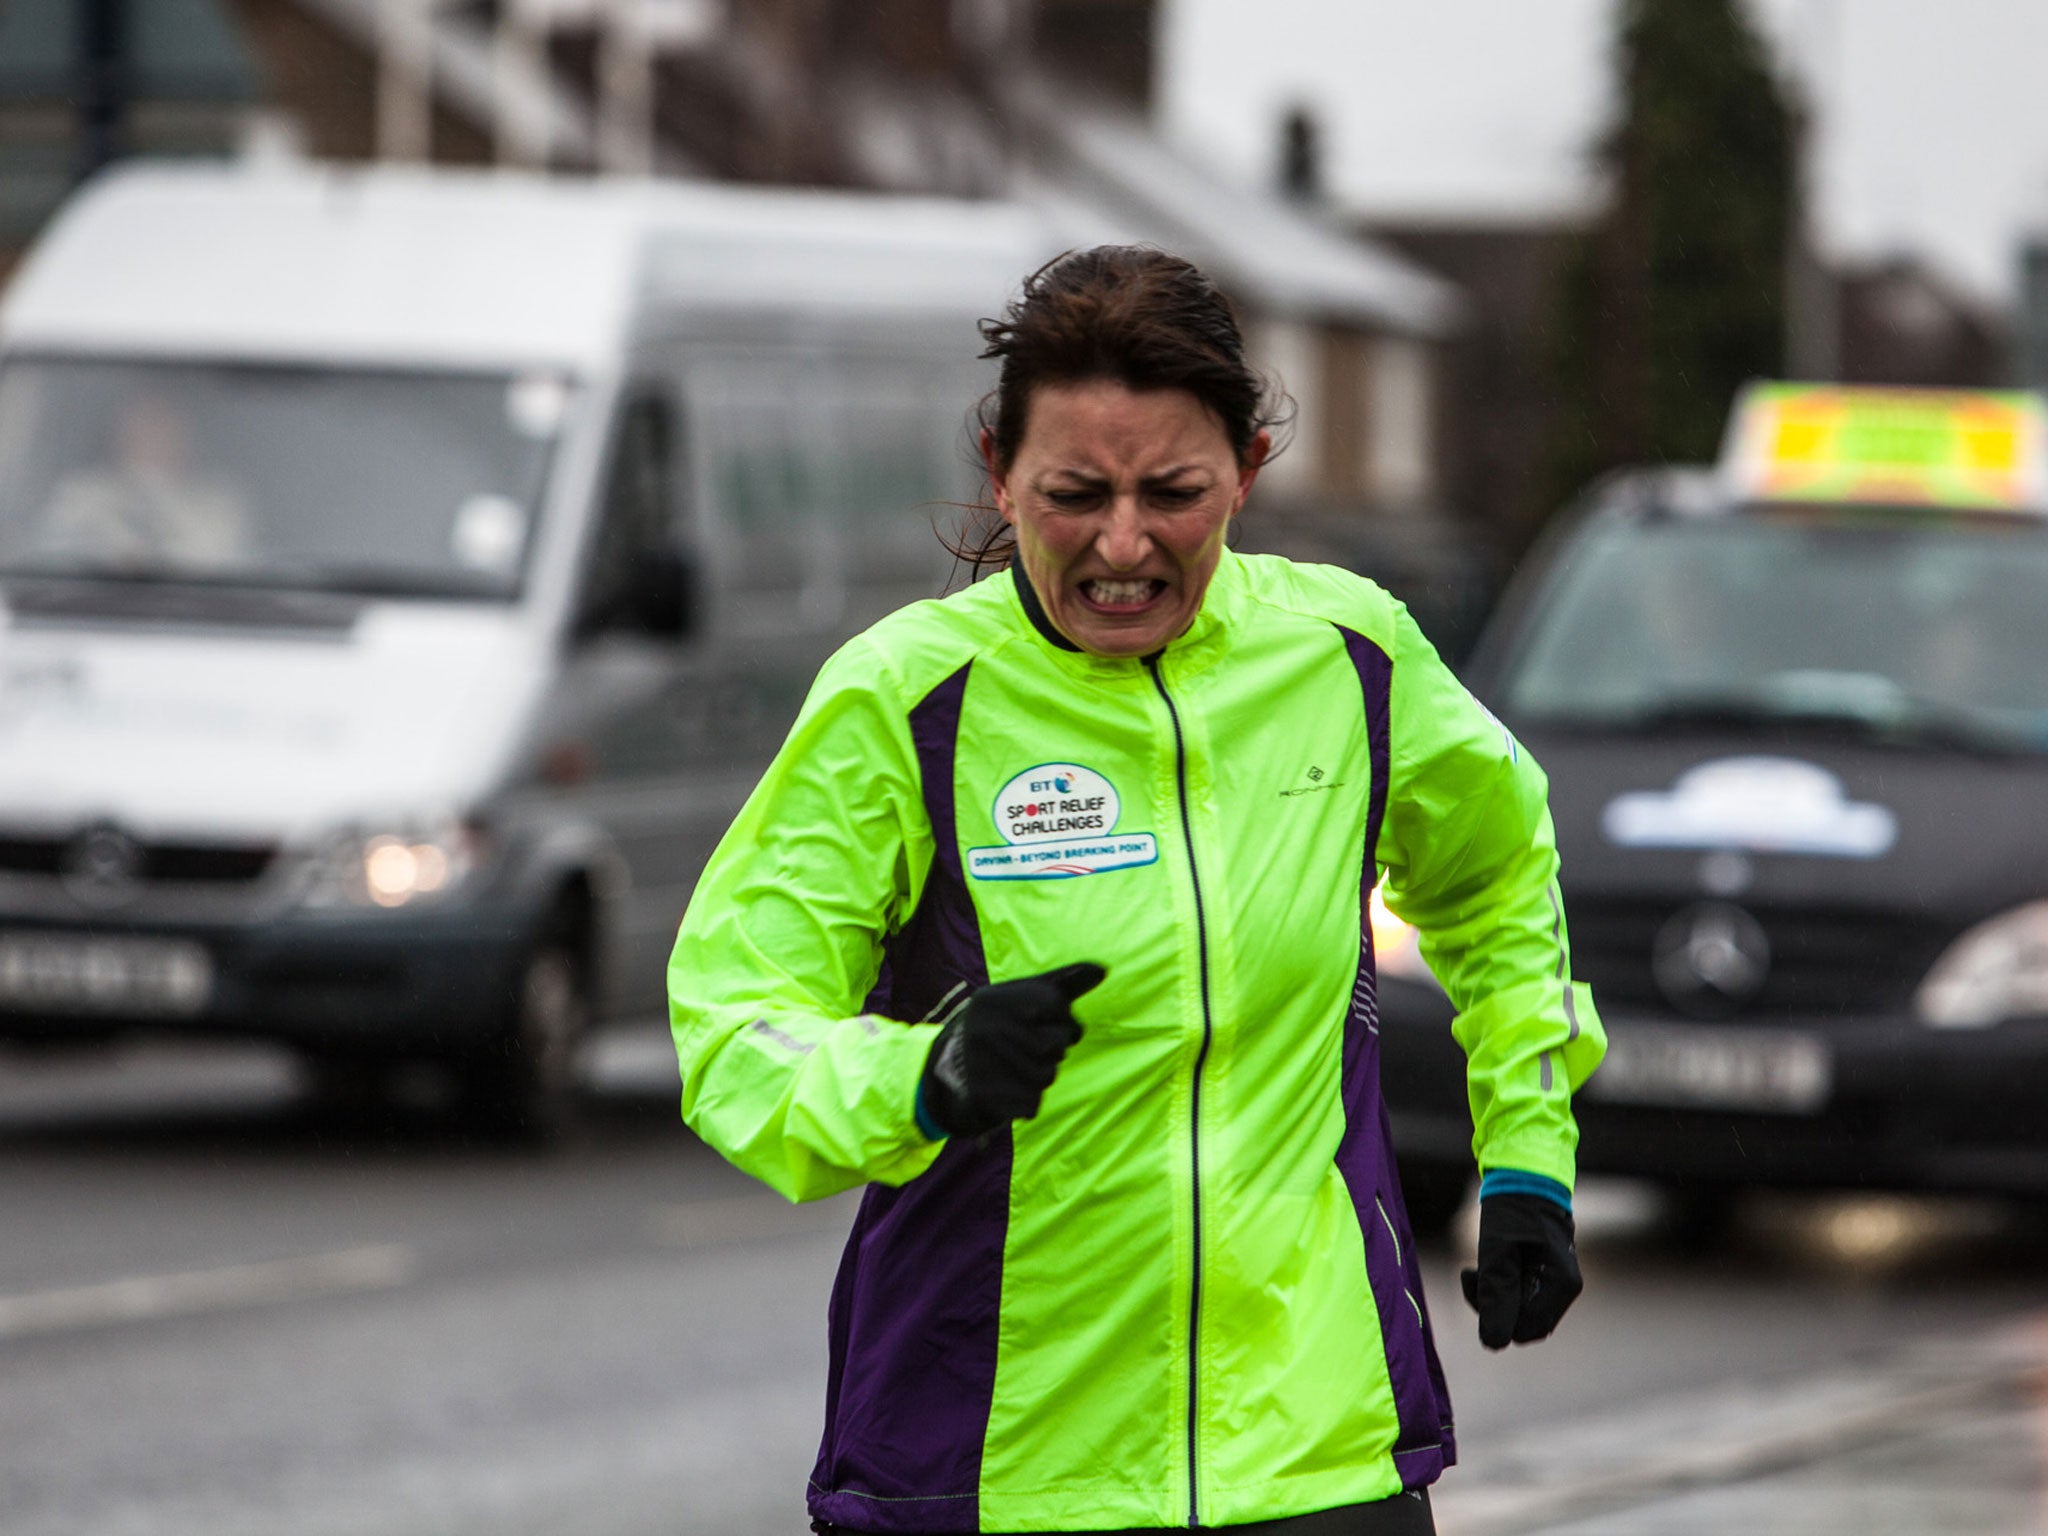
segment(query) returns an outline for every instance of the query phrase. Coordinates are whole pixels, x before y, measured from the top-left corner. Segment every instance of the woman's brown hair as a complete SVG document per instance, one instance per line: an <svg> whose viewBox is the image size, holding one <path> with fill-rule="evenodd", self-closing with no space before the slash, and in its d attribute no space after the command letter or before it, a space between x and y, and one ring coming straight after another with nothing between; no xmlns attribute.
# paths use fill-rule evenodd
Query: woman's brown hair
<svg viewBox="0 0 2048 1536"><path fill-rule="evenodd" d="M976 408L977 433L996 469L1008 470L1024 438L1033 394L1040 386L1107 379L1134 390L1183 389L1212 411L1242 462L1258 433L1285 425L1292 406L1286 395L1247 364L1241 330L1229 300L1199 268L1178 256L1142 246L1103 246L1065 253L1034 272L1000 318L982 320L983 358L999 361L998 383ZM1015 537L988 500L969 511L968 523L948 548L978 572L1007 563Z"/></svg>

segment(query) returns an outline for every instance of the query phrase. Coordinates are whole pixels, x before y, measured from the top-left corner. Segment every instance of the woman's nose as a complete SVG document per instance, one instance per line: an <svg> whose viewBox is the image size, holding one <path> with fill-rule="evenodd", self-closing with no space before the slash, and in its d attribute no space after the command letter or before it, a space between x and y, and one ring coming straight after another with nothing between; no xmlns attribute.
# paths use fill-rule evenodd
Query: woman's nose
<svg viewBox="0 0 2048 1536"><path fill-rule="evenodd" d="M1144 527L1142 516L1134 496L1120 495L1112 500L1105 523L1096 539L1097 552L1114 570L1134 569L1150 551L1151 539Z"/></svg>

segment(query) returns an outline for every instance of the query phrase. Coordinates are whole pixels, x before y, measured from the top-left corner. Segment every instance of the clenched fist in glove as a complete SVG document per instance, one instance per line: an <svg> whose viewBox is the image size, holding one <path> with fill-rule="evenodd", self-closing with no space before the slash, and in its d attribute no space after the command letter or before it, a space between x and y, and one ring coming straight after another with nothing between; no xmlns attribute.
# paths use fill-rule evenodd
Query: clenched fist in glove
<svg viewBox="0 0 2048 1536"><path fill-rule="evenodd" d="M918 1088L918 1117L922 1130L950 1136L974 1135L1037 1114L1044 1091L1052 1082L1066 1052L1083 1033L1071 1010L1072 1002L1105 979L1104 966L1078 962L1054 971L981 987L953 1014L934 1041Z"/></svg>
<svg viewBox="0 0 2048 1536"><path fill-rule="evenodd" d="M1547 1337L1584 1287L1575 1253L1573 1218L1567 1208L1540 1194L1502 1192L1480 1199L1477 1267L1461 1271L1464 1298L1478 1312L1480 1341L1488 1349L1499 1350L1511 1343L1533 1342Z"/></svg>

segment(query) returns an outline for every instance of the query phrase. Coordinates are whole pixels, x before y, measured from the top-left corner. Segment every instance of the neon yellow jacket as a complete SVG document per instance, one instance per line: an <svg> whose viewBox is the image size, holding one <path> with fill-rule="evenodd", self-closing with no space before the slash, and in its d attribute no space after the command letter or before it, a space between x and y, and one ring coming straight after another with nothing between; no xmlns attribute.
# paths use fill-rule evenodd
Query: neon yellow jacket
<svg viewBox="0 0 2048 1536"><path fill-rule="evenodd" d="M1066 646L1014 572L895 614L844 647L823 669L785 746L705 870L678 938L668 977L687 1123L733 1162L799 1201L869 1183L833 1294L826 1431L810 1492L812 1514L851 1529L888 1532L1100 1530L1245 1523L1385 1497L1432 1480L1453 1457L1450 1421L1380 1100L1368 892L1382 873L1390 906L1422 929L1424 955L1459 1010L1479 1164L1572 1182L1576 1134L1568 1100L1605 1048L1589 994L1571 980L1543 773L1449 673L1401 606L1369 581L1334 569L1226 553L1191 629L1152 659L1105 659ZM941 1016L969 988L1085 959L1105 963L1109 977L1075 1008L1086 1029L1034 1119L974 1140L928 1141L913 1118L916 1084Z"/></svg>

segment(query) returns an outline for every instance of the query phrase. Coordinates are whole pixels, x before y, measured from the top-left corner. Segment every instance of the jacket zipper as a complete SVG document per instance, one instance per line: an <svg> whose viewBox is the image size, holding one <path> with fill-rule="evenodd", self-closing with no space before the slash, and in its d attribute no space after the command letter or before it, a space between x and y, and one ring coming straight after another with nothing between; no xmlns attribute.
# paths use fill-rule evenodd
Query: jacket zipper
<svg viewBox="0 0 2048 1536"><path fill-rule="evenodd" d="M1199 984L1202 1006L1202 1038L1192 1073L1190 1144L1192 1191L1192 1236L1193 1260L1190 1293L1187 1414L1189 1528L1199 1525L1197 1422L1198 1418L1198 1363L1202 1289L1202 1261L1200 1115L1202 1072L1213 1036L1206 920L1194 847L1187 784L1187 760L1185 740L1178 712L1163 680L1158 652L1144 659L1159 694L1168 710L1174 733L1178 801L1197 918Z"/></svg>

